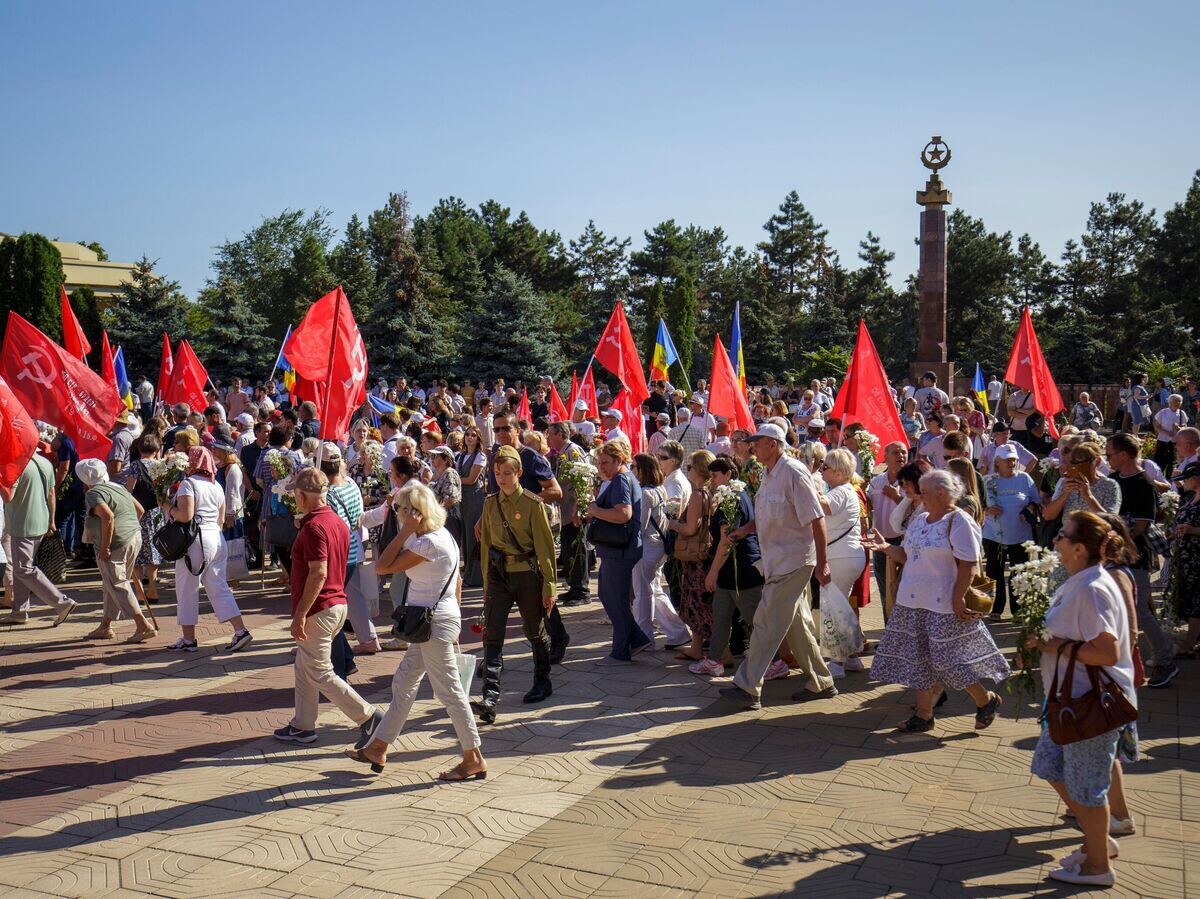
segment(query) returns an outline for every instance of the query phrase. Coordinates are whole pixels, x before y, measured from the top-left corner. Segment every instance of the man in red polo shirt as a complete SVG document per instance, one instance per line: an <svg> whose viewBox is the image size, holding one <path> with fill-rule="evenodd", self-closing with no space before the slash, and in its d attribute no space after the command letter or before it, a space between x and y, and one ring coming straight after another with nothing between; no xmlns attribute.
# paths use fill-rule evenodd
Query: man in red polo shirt
<svg viewBox="0 0 1200 899"><path fill-rule="evenodd" d="M311 743L316 741L315 727L320 695L324 695L361 728L357 748L367 745L383 714L366 701L347 683L336 675L331 660L332 639L341 631L347 616L347 602L344 588L350 538L348 525L325 503L329 480L319 469L307 468L295 474L293 484L298 508L302 518L292 551L291 595L293 615L290 632L298 644L295 659L295 713L292 723L273 732L276 738L286 742Z"/></svg>

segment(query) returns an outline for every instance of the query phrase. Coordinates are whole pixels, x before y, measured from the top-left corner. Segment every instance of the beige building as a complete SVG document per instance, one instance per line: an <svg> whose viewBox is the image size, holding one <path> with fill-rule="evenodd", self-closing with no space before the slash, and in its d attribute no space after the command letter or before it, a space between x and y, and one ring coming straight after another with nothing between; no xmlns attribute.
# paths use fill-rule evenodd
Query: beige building
<svg viewBox="0 0 1200 899"><path fill-rule="evenodd" d="M124 263L99 260L95 252L82 244L70 242L51 241L52 245L60 252L65 276L65 286L68 293L82 286L91 287L100 302L106 303L119 296L121 283L132 280L133 263ZM8 236L0 232L0 241Z"/></svg>

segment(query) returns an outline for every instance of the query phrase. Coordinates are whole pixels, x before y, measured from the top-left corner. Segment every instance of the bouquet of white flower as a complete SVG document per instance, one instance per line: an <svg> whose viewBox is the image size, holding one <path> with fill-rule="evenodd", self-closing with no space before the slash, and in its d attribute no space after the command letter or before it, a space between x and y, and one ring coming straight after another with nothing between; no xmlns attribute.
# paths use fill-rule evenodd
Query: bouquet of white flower
<svg viewBox="0 0 1200 899"><path fill-rule="evenodd" d="M1042 476L1044 489L1052 494L1056 486L1062 475L1060 461L1048 456L1039 461L1037 467L1038 472Z"/></svg>
<svg viewBox="0 0 1200 899"><path fill-rule="evenodd" d="M560 466L558 476L572 488L576 499L576 511L581 515L585 512L589 504L594 501L599 475L597 467L585 458L574 461L564 459Z"/></svg>
<svg viewBox="0 0 1200 899"><path fill-rule="evenodd" d="M999 475L994 473L988 475L984 478L985 494L985 508L989 508L995 506L999 506ZM998 542L1003 542L1003 532L1001 524L1001 519L997 515L996 524Z"/></svg>
<svg viewBox="0 0 1200 899"><path fill-rule="evenodd" d="M1159 495L1158 504L1161 514L1161 528L1168 534L1172 533L1180 501L1180 495L1172 490Z"/></svg>
<svg viewBox="0 0 1200 899"><path fill-rule="evenodd" d="M272 471L272 475L276 479L271 492L287 509L294 516L298 513L298 509L291 485L292 478L294 471L294 464L292 460L277 450L273 450L268 453L267 462Z"/></svg>
<svg viewBox="0 0 1200 899"><path fill-rule="evenodd" d="M872 473L878 457L879 441L877 436L866 430L860 430L853 437L855 444L851 449L855 452L861 462L863 475L868 478Z"/></svg>
<svg viewBox="0 0 1200 899"><path fill-rule="evenodd" d="M149 474L152 479L157 500L160 505L168 505L173 501L176 490L179 484L186 476L189 467L188 456L182 453L172 453L163 460L154 460L148 463Z"/></svg>
<svg viewBox="0 0 1200 899"><path fill-rule="evenodd" d="M1059 565L1058 553L1039 546L1031 541L1023 544L1030 561L1009 568L1010 587L1015 603L1014 620L1020 627L1016 643L1017 653L1016 657L1017 665L1014 675L1006 682L1006 689L1029 702L1037 698L1037 684L1036 673L1040 666L1040 651L1025 645L1028 638L1032 636L1044 641L1051 636L1045 628L1045 619L1056 585L1052 576Z"/></svg>

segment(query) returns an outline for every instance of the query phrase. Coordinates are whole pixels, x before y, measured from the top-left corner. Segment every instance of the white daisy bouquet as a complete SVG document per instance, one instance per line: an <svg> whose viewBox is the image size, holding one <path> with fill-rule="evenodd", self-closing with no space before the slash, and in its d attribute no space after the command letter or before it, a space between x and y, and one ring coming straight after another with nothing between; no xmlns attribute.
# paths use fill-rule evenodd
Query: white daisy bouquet
<svg viewBox="0 0 1200 899"><path fill-rule="evenodd" d="M585 458L573 461L564 459L560 464L558 477L570 485L575 495L577 512L582 516L590 503L594 501L596 488L599 481L599 475L598 468Z"/></svg>
<svg viewBox="0 0 1200 899"><path fill-rule="evenodd" d="M267 462L271 470L275 482L271 489L272 493L288 510L294 516L298 514L298 509L291 485L291 480L294 473L294 463L290 458L277 450L273 450L268 453Z"/></svg>
<svg viewBox="0 0 1200 899"><path fill-rule="evenodd" d="M866 430L862 430L855 433L853 437L855 445L851 448L861 461L862 471L865 476L869 476L875 467L878 456L880 440L877 436Z"/></svg>
<svg viewBox="0 0 1200 899"><path fill-rule="evenodd" d="M1017 639L1016 666L1014 674L1006 683L1006 689L1027 702L1037 698L1038 681L1037 672L1040 667L1040 650L1024 645L1030 636L1044 642L1052 636L1045 628L1045 617L1057 585L1055 576L1059 567L1059 559L1057 553L1029 541L1022 545L1030 561L1008 568L1010 588L1017 604L1013 619L1020 627Z"/></svg>
<svg viewBox="0 0 1200 899"><path fill-rule="evenodd" d="M162 505L166 505L172 502L179 483L186 477L189 466L188 457L183 453L172 453L162 460L152 460L147 462L149 474L152 479L157 500Z"/></svg>
<svg viewBox="0 0 1200 899"><path fill-rule="evenodd" d="M732 530L741 507L741 496L747 488L745 482L733 478L729 483L718 487L713 493L713 510L722 513L726 527Z"/></svg>
<svg viewBox="0 0 1200 899"><path fill-rule="evenodd" d="M1168 535L1172 532L1181 496L1172 489L1159 495L1158 502L1162 528Z"/></svg>
<svg viewBox="0 0 1200 899"><path fill-rule="evenodd" d="M1039 461L1037 465L1037 471L1041 476L1043 483L1043 488L1046 492L1051 493L1055 490L1057 483L1062 476L1060 460L1047 456Z"/></svg>

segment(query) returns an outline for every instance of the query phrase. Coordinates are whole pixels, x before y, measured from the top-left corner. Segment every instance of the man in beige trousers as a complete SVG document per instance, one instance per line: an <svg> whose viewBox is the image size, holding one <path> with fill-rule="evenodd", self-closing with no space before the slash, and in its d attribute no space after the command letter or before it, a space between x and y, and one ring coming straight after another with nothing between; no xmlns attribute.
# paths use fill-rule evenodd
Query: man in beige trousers
<svg viewBox="0 0 1200 899"><path fill-rule="evenodd" d="M755 519L731 534L734 539L757 532L761 555L762 575L766 578L761 602L755 614L750 645L730 687L722 688L721 695L750 709L760 709L763 678L784 638L807 676L806 687L792 696L797 701L830 698L838 694L827 666L821 656L818 633L813 618L808 587L814 572L821 586L831 581L827 557L827 535L823 512L811 473L802 462L784 455L785 434L778 425L766 423L750 438L755 456L766 466L755 500Z"/></svg>

